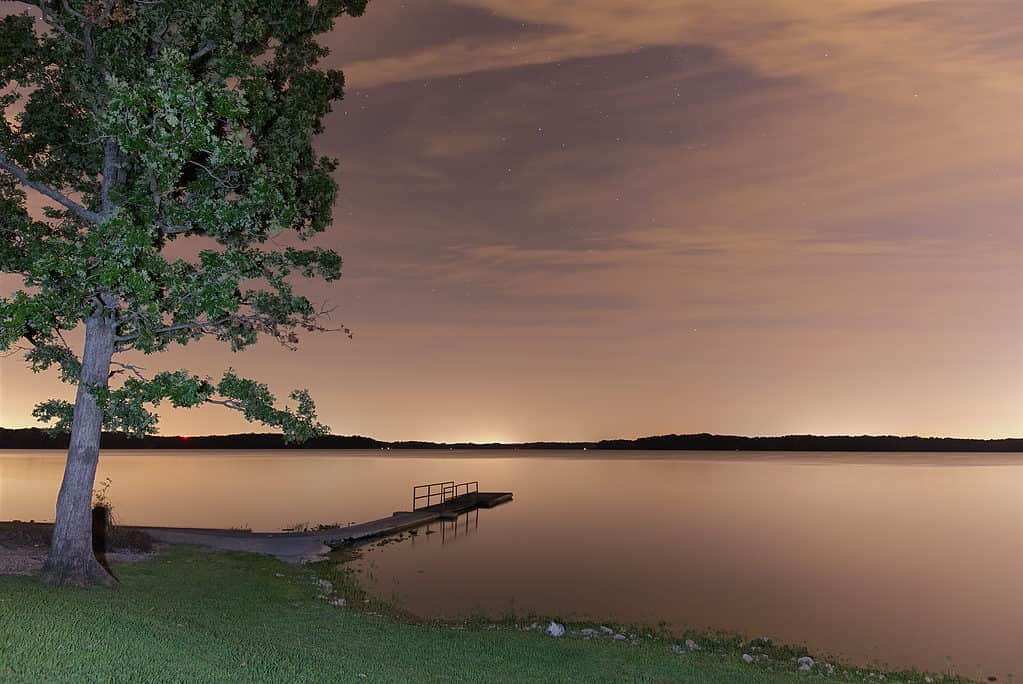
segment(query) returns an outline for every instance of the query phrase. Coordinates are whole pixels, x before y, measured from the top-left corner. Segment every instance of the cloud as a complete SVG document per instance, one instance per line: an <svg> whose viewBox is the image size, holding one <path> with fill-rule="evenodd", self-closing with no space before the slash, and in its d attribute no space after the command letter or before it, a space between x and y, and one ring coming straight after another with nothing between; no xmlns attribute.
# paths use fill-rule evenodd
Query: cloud
<svg viewBox="0 0 1023 684"><path fill-rule="evenodd" d="M373 0L365 17L342 21L327 41L349 80L349 94L330 117L317 147L341 159L341 191L333 230L318 241L343 251L346 275L337 286L311 288L313 299L340 302L357 339L346 346L316 340L282 362L270 344L238 359L212 350L202 362L262 374L283 391L303 377L324 400L322 414L339 429L388 437L452 437L493 420L523 439L565 436L566 420L584 437L691 429L749 432L880 429L913 433L1006 434L1018 412L1021 320L1023 143L1020 126L1023 5L1013 0L911 2L895 0L654 1L632 4L602 0L473 0L425 3ZM832 416L825 429L792 416ZM7 386L32 387L28 374ZM207 430L225 429L216 415Z"/></svg>
<svg viewBox="0 0 1023 684"><path fill-rule="evenodd" d="M890 99L909 99L915 87L963 77L976 86L1020 93L1017 71L1023 8L1013 0L991 0L970 8L966 31L960 2L908 2L904 0L837 0L821 3L792 0L771 0L756 3L695 0L653 0L632 7L608 0L473 0L459 5L534 26L557 25L559 32L525 30L514 40L480 40L473 32L405 55L385 54L346 65L354 82L365 88L395 81L429 79L473 72L631 52L653 46L703 43L725 52L731 59L767 76L810 78L831 88L845 91L884 90ZM390 17L400 10L382 3L367 15L370 22L375 11ZM346 31L372 30L372 26L348 25Z"/></svg>

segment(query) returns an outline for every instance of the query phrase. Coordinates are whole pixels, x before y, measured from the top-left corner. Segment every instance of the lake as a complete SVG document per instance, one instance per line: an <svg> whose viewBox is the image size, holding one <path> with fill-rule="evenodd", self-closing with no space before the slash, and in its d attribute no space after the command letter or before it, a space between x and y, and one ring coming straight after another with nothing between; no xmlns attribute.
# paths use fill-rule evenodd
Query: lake
<svg viewBox="0 0 1023 684"><path fill-rule="evenodd" d="M110 451L102 456L98 479L111 478L108 494L119 523L277 530L291 525L366 521L410 508L413 483L478 480L483 491L513 491L514 502L433 527L401 543L372 547L358 563L372 590L426 616L539 614L575 619L737 630L750 637L767 636L856 662L955 671L969 676L1023 674L1023 590L1023 454L887 454L747 452L323 451L276 452ZM0 519L50 520L63 466L62 452L0 451Z"/></svg>

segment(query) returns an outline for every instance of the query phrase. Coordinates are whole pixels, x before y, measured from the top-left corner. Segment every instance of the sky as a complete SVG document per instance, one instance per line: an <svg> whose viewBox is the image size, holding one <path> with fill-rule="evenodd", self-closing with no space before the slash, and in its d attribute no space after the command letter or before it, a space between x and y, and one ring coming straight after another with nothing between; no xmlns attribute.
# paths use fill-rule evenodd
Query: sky
<svg viewBox="0 0 1023 684"><path fill-rule="evenodd" d="M334 227L316 243L338 249L346 260L342 281L304 289L316 301L338 307L333 317L355 333L306 336L295 353L268 341L238 355L210 341L139 362L151 370L185 367L216 376L226 366L266 381L281 396L305 386L317 401L321 418L338 434L446 441L588 440L680 432L747 434L904 434L991 437L1023 436L1023 4L1015 0L647 0L636 4L602 0L372 0L363 18L342 20L323 42L333 50L327 62L346 71L348 95L327 118L317 148L341 160ZM45 398L69 395L54 376L32 375L18 358L0 359L0 426L32 426L31 406ZM202 434L262 430L220 406L180 412L161 406L163 434Z"/></svg>

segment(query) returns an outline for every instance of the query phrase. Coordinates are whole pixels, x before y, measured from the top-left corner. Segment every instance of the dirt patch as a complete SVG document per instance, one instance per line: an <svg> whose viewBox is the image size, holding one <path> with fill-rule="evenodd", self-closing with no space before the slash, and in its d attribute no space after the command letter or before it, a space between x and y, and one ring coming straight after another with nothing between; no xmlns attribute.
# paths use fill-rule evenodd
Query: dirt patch
<svg viewBox="0 0 1023 684"><path fill-rule="evenodd" d="M0 522L0 548L48 548L52 534L53 523L11 521L9 522ZM154 539L140 529L129 527L122 527L115 524L105 529L102 536L105 542L105 548L110 552L128 551L146 553L152 552L154 545ZM100 529L94 525L93 532L94 538L98 539Z"/></svg>
<svg viewBox="0 0 1023 684"><path fill-rule="evenodd" d="M0 575L34 575L39 571L46 557L46 549L20 548L12 548L0 547Z"/></svg>
<svg viewBox="0 0 1023 684"><path fill-rule="evenodd" d="M49 543L53 528L53 524L31 522L14 521L0 523L0 549L5 549L32 547L40 547L45 550Z"/></svg>
<svg viewBox="0 0 1023 684"><path fill-rule="evenodd" d="M47 548L10 548L0 547L0 575L17 575L32 576L37 574L42 567L47 554ZM155 556L154 552L144 553L127 551L125 552L114 552L106 554L106 560L112 565L141 561Z"/></svg>
<svg viewBox="0 0 1023 684"><path fill-rule="evenodd" d="M46 558L53 527L50 523L12 521L0 523L0 575L34 575L40 570ZM154 555L155 546L151 537L138 530L113 526L107 536L107 542L111 549L104 554L106 560L113 564L144 560Z"/></svg>

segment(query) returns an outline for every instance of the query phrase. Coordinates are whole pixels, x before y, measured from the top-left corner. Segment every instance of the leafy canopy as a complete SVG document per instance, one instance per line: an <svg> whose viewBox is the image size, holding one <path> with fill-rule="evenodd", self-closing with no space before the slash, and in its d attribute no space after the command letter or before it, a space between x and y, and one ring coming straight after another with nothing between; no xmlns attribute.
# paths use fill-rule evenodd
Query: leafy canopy
<svg viewBox="0 0 1023 684"><path fill-rule="evenodd" d="M303 242L328 228L337 191L332 175L337 162L317 155L311 144L332 104L343 95L343 74L317 65L328 52L315 41L342 15L361 15L367 0L26 0L43 17L40 25L27 13L0 18L0 271L19 275L25 286L0 301L0 351L21 350L35 371L56 367L65 382L77 384L82 363L62 336L96 315L116 325L115 352L155 353L211 335L240 351L265 334L290 347L298 342L298 332L324 330L323 313L292 288L293 277L337 279L342 271L340 255L324 248L267 248L271 238L289 231ZM218 381L179 370L146 378L135 365L114 361L114 372L124 378L118 386L89 387L105 408L105 427L140 435L155 432L157 417L151 409L165 400L181 408L216 402L242 411L247 418L281 428L292 441L324 432L306 391L293 391L294 408L277 408L268 387L228 371ZM34 414L60 431L70 429L71 404L53 399L38 406ZM168 245L197 237L205 238L189 258L170 256ZM29 191L47 198L42 215L29 212Z"/></svg>

